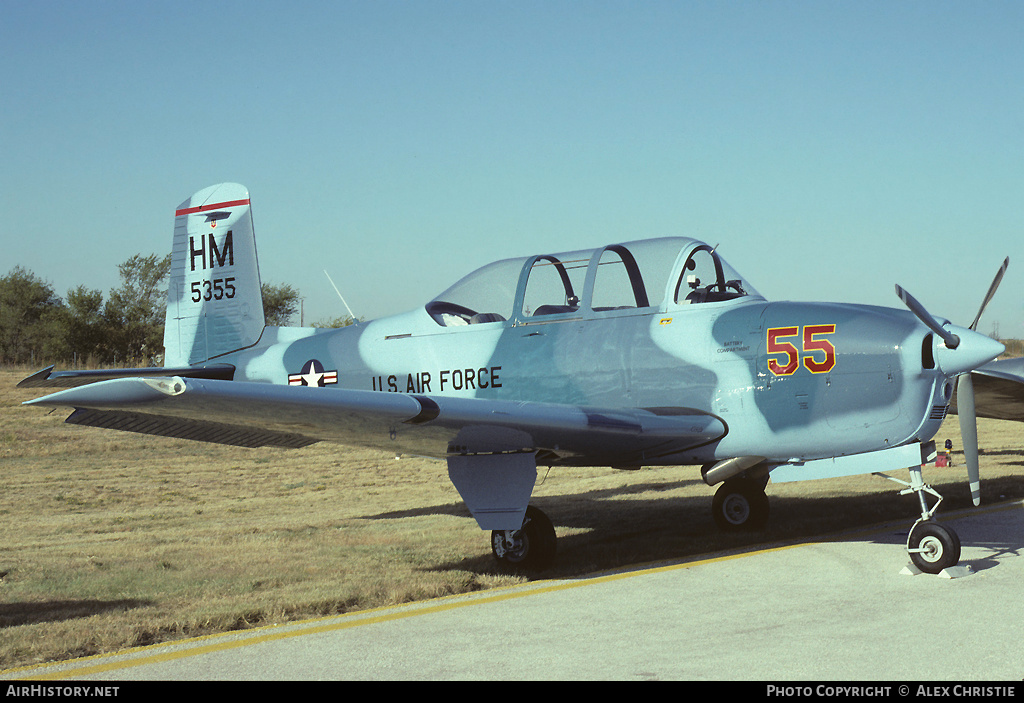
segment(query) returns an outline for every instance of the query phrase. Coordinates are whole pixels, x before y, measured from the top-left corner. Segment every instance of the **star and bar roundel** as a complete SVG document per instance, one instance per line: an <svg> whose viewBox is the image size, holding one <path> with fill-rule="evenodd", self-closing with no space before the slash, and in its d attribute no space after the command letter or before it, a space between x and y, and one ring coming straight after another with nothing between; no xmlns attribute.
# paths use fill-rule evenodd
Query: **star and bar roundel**
<svg viewBox="0 0 1024 703"><path fill-rule="evenodd" d="M289 374L288 379L289 385L294 386L302 386L323 387L329 384L337 384L338 380L338 374L337 370L329 371L325 371L322 363L315 359L306 362L300 373L294 374Z"/></svg>

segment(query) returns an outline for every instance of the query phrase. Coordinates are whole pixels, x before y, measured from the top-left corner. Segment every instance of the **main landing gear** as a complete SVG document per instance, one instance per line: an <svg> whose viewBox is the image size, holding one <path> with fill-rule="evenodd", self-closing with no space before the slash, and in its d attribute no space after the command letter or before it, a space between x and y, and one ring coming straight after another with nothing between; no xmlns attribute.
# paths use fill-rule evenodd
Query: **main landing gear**
<svg viewBox="0 0 1024 703"><path fill-rule="evenodd" d="M921 467L909 467L911 481L908 483L881 473L874 474L908 487L899 492L904 495L917 493L921 507L921 516L914 524L909 533L906 547L913 565L922 572L936 575L945 569L958 565L961 553L961 545L958 535L952 529L933 520L933 516L942 500L942 496L930 486L923 482ZM938 499L930 509L927 504L926 493Z"/></svg>
<svg viewBox="0 0 1024 703"><path fill-rule="evenodd" d="M768 479L766 474L761 480L744 477L731 478L723 482L715 494L712 504L712 513L715 523L724 531L756 530L765 527L769 517L769 501L764 490Z"/></svg>
<svg viewBox="0 0 1024 703"><path fill-rule="evenodd" d="M548 517L540 509L530 505L526 511L522 527L517 530L495 530L491 532L492 553L500 564L515 570L530 571L540 571L546 569L553 563L556 551L556 537L553 525Z"/></svg>

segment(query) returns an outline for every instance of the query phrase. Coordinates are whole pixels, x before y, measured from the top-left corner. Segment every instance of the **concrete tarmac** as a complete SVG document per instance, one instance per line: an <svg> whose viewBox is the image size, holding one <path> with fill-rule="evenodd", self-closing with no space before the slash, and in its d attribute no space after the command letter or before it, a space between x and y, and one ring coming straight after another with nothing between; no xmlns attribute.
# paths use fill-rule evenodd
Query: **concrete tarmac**
<svg viewBox="0 0 1024 703"><path fill-rule="evenodd" d="M541 679L629 680L884 681L1022 681L1024 671L1024 502L939 516L961 536L962 560L974 573L956 579L900 573L909 562L904 547L908 524L802 543L576 579L533 582L523 586L298 623L151 646L114 654L0 673L1 679L148 680L518 680Z"/></svg>

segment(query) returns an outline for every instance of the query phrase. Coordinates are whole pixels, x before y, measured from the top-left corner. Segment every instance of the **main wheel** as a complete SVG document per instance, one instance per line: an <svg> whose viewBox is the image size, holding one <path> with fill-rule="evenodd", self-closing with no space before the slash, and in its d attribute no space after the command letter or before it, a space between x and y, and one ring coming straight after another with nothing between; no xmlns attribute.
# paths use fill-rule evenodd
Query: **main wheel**
<svg viewBox="0 0 1024 703"><path fill-rule="evenodd" d="M491 532L492 552L499 563L517 570L530 571L540 571L549 567L553 562L556 551L556 537L554 528L549 518L540 510L530 505L526 511L522 527L518 530L497 530Z"/></svg>
<svg viewBox="0 0 1024 703"><path fill-rule="evenodd" d="M741 478L735 478L725 481L715 494L712 504L713 518L720 529L727 531L752 530L763 528L766 524L769 516L769 501L760 483Z"/></svg>
<svg viewBox="0 0 1024 703"><path fill-rule="evenodd" d="M961 546L959 538L955 531L936 522L926 521L917 524L912 530L908 542L908 550L912 563L923 573L936 574L947 568L955 565L959 562L961 551Z"/></svg>

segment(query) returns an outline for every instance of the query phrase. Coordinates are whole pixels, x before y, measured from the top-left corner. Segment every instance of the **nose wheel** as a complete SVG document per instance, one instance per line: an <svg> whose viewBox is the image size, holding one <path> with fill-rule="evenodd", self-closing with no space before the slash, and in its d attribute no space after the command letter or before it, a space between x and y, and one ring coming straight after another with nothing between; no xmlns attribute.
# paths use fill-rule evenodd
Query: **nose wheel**
<svg viewBox="0 0 1024 703"><path fill-rule="evenodd" d="M943 497L930 486L924 483L920 466L909 467L911 481L908 483L879 472L877 475L905 486L899 495L917 494L921 508L921 517L915 522L908 535L906 548L913 565L922 572L930 574L937 574L946 569L957 565L961 555L961 544L957 533L952 529L932 519ZM938 499L934 504L929 508L926 493Z"/></svg>
<svg viewBox="0 0 1024 703"><path fill-rule="evenodd" d="M908 538L907 549L912 562L921 572L932 574L936 574L947 568L954 566L959 562L961 551L960 539L954 530L931 520L920 520L913 526Z"/></svg>

